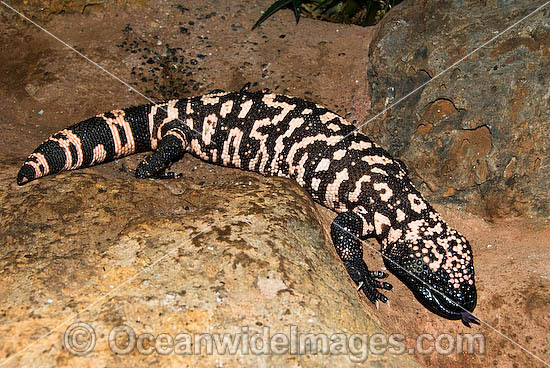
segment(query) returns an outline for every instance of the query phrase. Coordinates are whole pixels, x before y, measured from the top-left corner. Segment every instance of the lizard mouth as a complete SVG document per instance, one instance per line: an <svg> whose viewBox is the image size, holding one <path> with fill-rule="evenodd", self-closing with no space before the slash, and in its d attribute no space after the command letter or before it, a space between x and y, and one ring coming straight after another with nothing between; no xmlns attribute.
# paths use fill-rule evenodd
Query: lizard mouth
<svg viewBox="0 0 550 368"><path fill-rule="evenodd" d="M428 309L434 313L448 319L455 320L461 320L465 326L470 327L470 323L479 324L479 320L470 312L474 310L475 304L470 307L463 307L458 303L452 300L444 294L423 286L420 286L414 293L416 298Z"/></svg>

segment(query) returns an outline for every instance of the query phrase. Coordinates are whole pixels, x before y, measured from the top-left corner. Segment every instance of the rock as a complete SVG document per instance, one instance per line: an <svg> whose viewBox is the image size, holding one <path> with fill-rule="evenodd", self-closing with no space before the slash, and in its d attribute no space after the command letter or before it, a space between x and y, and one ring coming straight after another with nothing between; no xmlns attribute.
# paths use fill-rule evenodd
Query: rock
<svg viewBox="0 0 550 368"><path fill-rule="evenodd" d="M0 345L0 356L3 361L54 329L53 333L15 357L7 366L85 366L142 366L146 364L169 366L314 366L318 367L351 366L358 360L367 360L374 367L417 366L410 356L386 354L364 356L364 352L301 355L285 351L285 339L312 333L333 337L338 334L369 336L379 333L389 336L380 325L375 309L366 305L355 290L318 221L313 203L301 189L287 180L275 178L264 180L257 175L231 170L231 176L213 175L207 183L195 184L192 174L175 181L136 180L123 173L106 178L93 172L71 172L47 178L23 187L14 185L15 167L3 168L1 177L0 237L2 241L0 297L2 301L0 323L1 336L12 336ZM241 334L244 339L257 333L262 337L250 353L218 354L214 344L212 355L207 354L208 336L203 341L202 354L196 354L186 339L196 333L210 333L215 344L215 334ZM90 327L95 331L95 346L84 358L68 352L67 341L81 344L70 349L85 349ZM279 355L273 337L277 332L282 341ZM264 346L262 341L271 342L271 352Z"/></svg>
<svg viewBox="0 0 550 368"><path fill-rule="evenodd" d="M550 217L550 192L547 184L550 180L550 121L548 117L550 94L547 87L550 80L550 9L541 10L456 65L459 60L535 9L537 5L527 2L430 1L404 2L392 10L382 21L369 50L372 108L377 112L393 104L397 104L379 119L371 122L364 128L367 134L406 162L417 186L431 201L464 204L469 210L490 218L520 215ZM431 82L398 104L399 100L433 78Z"/></svg>

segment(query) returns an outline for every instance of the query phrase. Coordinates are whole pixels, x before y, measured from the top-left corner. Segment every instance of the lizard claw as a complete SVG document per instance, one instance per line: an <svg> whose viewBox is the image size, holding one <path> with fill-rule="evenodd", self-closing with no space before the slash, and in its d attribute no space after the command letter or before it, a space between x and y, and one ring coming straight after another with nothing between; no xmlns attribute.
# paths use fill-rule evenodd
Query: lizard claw
<svg viewBox="0 0 550 368"><path fill-rule="evenodd" d="M181 173L171 172L164 172L166 173L162 173L158 174L157 178L162 179L178 179L182 177L182 175Z"/></svg>
<svg viewBox="0 0 550 368"><path fill-rule="evenodd" d="M241 88L240 93L244 93L248 91L250 89L251 85L251 84L252 83L248 82Z"/></svg>
<svg viewBox="0 0 550 368"><path fill-rule="evenodd" d="M140 170L138 167L138 171L137 169L135 175L137 178L144 179L178 179L182 177L182 174L180 174L173 172L164 172L152 173L148 171L144 170Z"/></svg>
<svg viewBox="0 0 550 368"><path fill-rule="evenodd" d="M380 271L369 271L371 276L375 278L387 278L388 276L388 274L384 272Z"/></svg>
<svg viewBox="0 0 550 368"><path fill-rule="evenodd" d="M379 301L386 303L389 299L377 289L392 290L392 285L387 282L378 281L387 277L389 275L381 271L370 271L362 260L358 261L351 261L345 262L346 269L353 280L357 285L357 291L362 290L365 295L373 304L377 305Z"/></svg>

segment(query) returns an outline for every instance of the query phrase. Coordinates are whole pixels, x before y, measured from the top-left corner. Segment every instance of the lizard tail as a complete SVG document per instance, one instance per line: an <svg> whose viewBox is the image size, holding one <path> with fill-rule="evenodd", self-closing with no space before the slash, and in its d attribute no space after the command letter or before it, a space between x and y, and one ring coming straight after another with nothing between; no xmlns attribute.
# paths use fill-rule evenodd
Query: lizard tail
<svg viewBox="0 0 550 368"><path fill-rule="evenodd" d="M43 176L50 175L64 171L87 167L140 152L152 150L150 127L152 123L150 117L151 105L142 105L121 110L114 110L83 121L56 133L44 142L26 159L17 176L17 184L22 185Z"/></svg>

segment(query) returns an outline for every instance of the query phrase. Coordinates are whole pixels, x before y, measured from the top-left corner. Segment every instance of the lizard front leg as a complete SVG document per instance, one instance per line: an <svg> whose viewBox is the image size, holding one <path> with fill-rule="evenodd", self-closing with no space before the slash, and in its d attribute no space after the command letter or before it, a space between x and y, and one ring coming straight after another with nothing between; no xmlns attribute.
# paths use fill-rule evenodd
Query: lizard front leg
<svg viewBox="0 0 550 368"><path fill-rule="evenodd" d="M337 253L343 262L349 275L359 288L357 289L362 291L372 303L376 304L378 300L385 302L389 299L377 289L391 290L393 285L378 280L385 278L389 275L380 271L370 271L364 261L363 256L362 243L360 238L363 232L363 220L361 216L354 212L343 212L338 215L331 224L331 237Z"/></svg>
<svg viewBox="0 0 550 368"><path fill-rule="evenodd" d="M182 158L185 152L187 145L184 135L177 129L174 129L166 134L159 143L158 149L144 159L138 166L134 175L138 178L177 178L180 176L173 172L166 172L166 169L173 163Z"/></svg>

